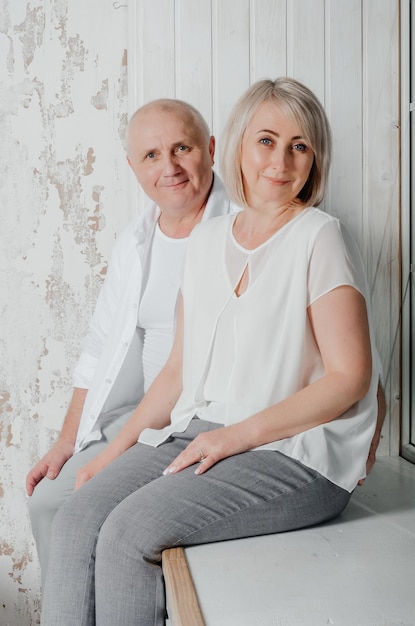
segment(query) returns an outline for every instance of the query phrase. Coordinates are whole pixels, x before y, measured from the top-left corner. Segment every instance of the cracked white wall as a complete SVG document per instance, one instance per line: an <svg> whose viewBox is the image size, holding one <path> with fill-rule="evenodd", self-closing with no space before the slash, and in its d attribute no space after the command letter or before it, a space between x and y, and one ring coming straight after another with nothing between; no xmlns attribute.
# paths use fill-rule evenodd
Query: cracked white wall
<svg viewBox="0 0 415 626"><path fill-rule="evenodd" d="M116 235L129 219L128 196L129 174L122 143L127 117L127 14L125 8L115 9L111 0L0 0L0 355L0 624L12 626L24 626L39 623L40 590L38 565L28 517L24 484L26 472L46 452L61 426L72 383L72 372L106 268Z"/></svg>

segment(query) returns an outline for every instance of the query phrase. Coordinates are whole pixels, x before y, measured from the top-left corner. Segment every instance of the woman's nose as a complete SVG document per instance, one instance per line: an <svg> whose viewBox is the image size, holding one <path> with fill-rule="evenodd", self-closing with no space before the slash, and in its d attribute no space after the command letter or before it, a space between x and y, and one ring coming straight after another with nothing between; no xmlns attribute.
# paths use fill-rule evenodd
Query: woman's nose
<svg viewBox="0 0 415 626"><path fill-rule="evenodd" d="M286 150L278 147L273 151L272 156L272 164L274 168L278 169L278 171L284 171L287 167L288 158L288 154Z"/></svg>

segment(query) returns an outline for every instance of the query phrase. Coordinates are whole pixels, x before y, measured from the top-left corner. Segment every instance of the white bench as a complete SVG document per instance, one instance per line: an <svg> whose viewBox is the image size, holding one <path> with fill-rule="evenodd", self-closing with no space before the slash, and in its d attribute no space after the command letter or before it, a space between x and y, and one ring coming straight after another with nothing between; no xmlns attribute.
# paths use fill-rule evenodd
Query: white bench
<svg viewBox="0 0 415 626"><path fill-rule="evenodd" d="M381 457L363 486L356 489L351 501L342 516L332 522L312 528L286 533L170 550L163 552L163 561L170 626L368 626L415 626L415 466L399 458Z"/></svg>

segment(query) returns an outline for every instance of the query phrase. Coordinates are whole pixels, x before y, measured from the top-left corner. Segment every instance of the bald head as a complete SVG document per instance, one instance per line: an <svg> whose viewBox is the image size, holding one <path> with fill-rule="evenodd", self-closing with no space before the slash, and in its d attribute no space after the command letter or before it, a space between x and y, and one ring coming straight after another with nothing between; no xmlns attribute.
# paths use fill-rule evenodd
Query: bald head
<svg viewBox="0 0 415 626"><path fill-rule="evenodd" d="M192 127L195 132L199 133L202 140L208 145L210 138L210 130L205 120L199 111L193 105L181 100L164 98L152 101L139 108L131 117L127 126L125 136L125 146L128 157L132 153L134 140L134 135L141 123L145 118L147 113L166 113Z"/></svg>
<svg viewBox="0 0 415 626"><path fill-rule="evenodd" d="M140 108L132 117L127 127L126 140L127 159L139 183L147 196L157 204L165 215L174 215L182 217L197 215L205 204L210 191L213 179L212 167L214 162L215 140L210 135L208 126L202 116L194 107L183 101L168 99L160 99L149 103Z"/></svg>

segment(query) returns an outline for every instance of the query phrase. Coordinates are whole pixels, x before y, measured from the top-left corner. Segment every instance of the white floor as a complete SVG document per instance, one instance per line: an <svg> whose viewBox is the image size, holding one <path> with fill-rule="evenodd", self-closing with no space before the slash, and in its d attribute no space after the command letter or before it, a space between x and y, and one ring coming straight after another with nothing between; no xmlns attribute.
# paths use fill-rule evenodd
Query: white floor
<svg viewBox="0 0 415 626"><path fill-rule="evenodd" d="M363 487L358 488L344 514L334 522L314 528L282 534L193 547L186 550L189 565L207 626L415 626L415 466L400 458L383 457L379 459Z"/></svg>

